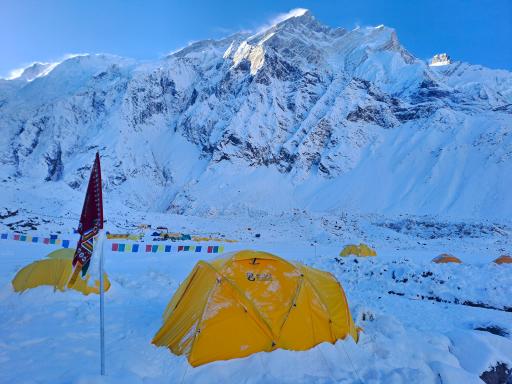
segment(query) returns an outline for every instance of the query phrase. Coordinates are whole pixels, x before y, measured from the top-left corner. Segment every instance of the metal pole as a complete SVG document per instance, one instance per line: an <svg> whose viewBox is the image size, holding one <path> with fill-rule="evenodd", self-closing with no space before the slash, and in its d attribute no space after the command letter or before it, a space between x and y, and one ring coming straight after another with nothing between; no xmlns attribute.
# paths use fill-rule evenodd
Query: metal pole
<svg viewBox="0 0 512 384"><path fill-rule="evenodd" d="M101 230L100 235L101 236L100 243L100 256L99 269L100 275L99 279L100 283L100 342L101 364L101 375L104 376L105 374L105 358L104 327L104 289L103 266L103 230Z"/></svg>

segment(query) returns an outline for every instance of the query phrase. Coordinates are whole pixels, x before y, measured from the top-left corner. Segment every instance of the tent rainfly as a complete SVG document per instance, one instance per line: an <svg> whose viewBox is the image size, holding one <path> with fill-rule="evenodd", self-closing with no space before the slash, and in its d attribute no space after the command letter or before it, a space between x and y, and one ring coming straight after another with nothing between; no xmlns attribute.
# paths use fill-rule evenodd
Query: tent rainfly
<svg viewBox="0 0 512 384"><path fill-rule="evenodd" d="M493 263L500 264L512 264L512 257L508 255L502 255L493 261L495 262Z"/></svg>
<svg viewBox="0 0 512 384"><path fill-rule="evenodd" d="M454 263L461 264L462 262L460 259L450 254L444 253L443 253L433 259L432 261L439 264L446 263Z"/></svg>
<svg viewBox="0 0 512 384"><path fill-rule="evenodd" d="M152 340L153 344L167 347L177 355L186 354L192 367L215 361L243 357L261 351L272 351L278 348L293 350L305 350L325 341L333 343L350 335L354 340L358 341L358 330L353 321L343 289L333 275L298 263L292 263L269 253L245 250L209 262L199 261L171 299L163 315L163 324Z"/></svg>
<svg viewBox="0 0 512 384"><path fill-rule="evenodd" d="M32 263L26 266L19 271L12 281L12 286L16 292L20 292L40 286L53 286L55 290L64 291L68 289L67 285L72 273L72 260L75 249L59 249L47 255L47 258ZM78 279L72 288L86 295L93 293L99 294L99 281L96 281L94 286L87 285L91 276L87 275L85 279ZM110 283L106 274L104 274L105 292L110 288Z"/></svg>
<svg viewBox="0 0 512 384"><path fill-rule="evenodd" d="M363 243L361 243L358 245L350 244L345 246L339 255L342 256L348 256L352 255L360 257L377 256L377 255L376 251L367 245Z"/></svg>

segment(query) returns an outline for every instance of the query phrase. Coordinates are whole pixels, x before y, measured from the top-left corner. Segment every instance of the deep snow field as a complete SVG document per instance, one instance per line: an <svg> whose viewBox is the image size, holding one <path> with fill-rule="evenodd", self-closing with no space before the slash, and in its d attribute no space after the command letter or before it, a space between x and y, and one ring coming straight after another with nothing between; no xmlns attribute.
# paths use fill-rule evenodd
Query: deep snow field
<svg viewBox="0 0 512 384"><path fill-rule="evenodd" d="M305 352L279 350L269 353L257 353L246 358L215 362L192 369L184 356L175 356L168 349L156 347L149 343L161 324L163 310L177 288L198 260L214 258L219 255L203 253L114 253L106 243L105 264L113 286L105 295L106 377L99 376L99 299L97 295L84 296L74 291L55 292L49 287L42 287L19 294L13 292L11 280L20 268L54 250L57 246L0 239L0 383L269 383L482 383L479 376L501 362L512 368L512 265L496 265L491 261L502 254L512 252L512 223L478 219L464 220L406 216L388 217L331 212L323 214L297 211L267 213L247 211L227 215L213 214L203 217L132 211L106 198L105 206L106 229L120 234L141 223L166 226L171 231L239 240L235 243L224 243L225 252L243 249L263 250L333 273L343 285L356 324L364 329L357 345L350 338L333 344L325 343ZM0 233L18 231L29 235L57 233L63 238L77 239L71 229L76 227L83 198L79 193L63 197L42 190L33 191L11 182L2 192ZM378 250L377 258L338 258L344 244L364 242ZM431 263L431 259L443 252L451 253L462 259L463 265ZM153 242L148 232L144 242ZM191 242L178 242L174 244L196 244Z"/></svg>

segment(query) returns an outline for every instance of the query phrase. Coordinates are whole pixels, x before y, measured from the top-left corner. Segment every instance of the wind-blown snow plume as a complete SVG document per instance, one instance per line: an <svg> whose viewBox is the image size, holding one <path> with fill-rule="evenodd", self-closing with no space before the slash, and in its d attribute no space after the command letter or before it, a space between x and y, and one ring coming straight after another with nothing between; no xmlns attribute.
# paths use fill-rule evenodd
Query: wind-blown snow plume
<svg viewBox="0 0 512 384"><path fill-rule="evenodd" d="M307 13L309 12L309 10L302 8L296 8L294 9L293 9L288 12L279 14L271 19L271 20L263 25L256 29L257 33L260 33L271 28L276 25L282 22L291 18L303 16Z"/></svg>

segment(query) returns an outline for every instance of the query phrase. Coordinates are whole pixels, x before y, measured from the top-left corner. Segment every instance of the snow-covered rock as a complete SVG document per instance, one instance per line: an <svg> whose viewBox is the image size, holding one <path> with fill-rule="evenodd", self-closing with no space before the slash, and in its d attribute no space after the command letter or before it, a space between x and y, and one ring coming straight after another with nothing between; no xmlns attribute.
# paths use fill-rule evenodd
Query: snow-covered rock
<svg viewBox="0 0 512 384"><path fill-rule="evenodd" d="M431 58L430 66L442 66L446 65L451 64L451 58L445 53L440 53L442 54L438 54L434 55L432 59Z"/></svg>

